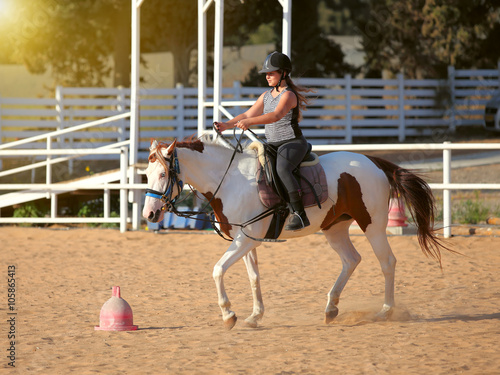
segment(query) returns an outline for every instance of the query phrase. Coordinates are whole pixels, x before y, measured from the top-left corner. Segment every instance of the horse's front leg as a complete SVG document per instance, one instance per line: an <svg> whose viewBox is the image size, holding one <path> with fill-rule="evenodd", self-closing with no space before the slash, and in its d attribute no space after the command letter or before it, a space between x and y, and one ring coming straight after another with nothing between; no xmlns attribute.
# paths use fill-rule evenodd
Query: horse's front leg
<svg viewBox="0 0 500 375"><path fill-rule="evenodd" d="M222 318L227 329L233 328L237 319L235 313L230 310L231 304L225 290L223 278L225 273L233 264L244 256L258 245L258 243L250 239L239 232L235 237L230 246L214 267L213 276L216 286L218 294L218 302L222 312Z"/></svg>
<svg viewBox="0 0 500 375"><path fill-rule="evenodd" d="M253 299L253 310L252 315L248 317L245 321L247 325L251 327L256 328L259 320L261 320L264 314L264 307L261 290L260 283L260 278L258 266L258 262L256 249L254 247L248 254L243 257L247 270L249 278L252 291Z"/></svg>

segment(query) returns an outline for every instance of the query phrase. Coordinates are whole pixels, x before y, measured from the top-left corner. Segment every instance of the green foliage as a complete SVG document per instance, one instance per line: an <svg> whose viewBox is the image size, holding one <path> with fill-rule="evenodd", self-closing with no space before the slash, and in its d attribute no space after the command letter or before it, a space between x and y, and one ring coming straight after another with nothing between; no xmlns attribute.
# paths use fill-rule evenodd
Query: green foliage
<svg viewBox="0 0 500 375"><path fill-rule="evenodd" d="M263 24L259 26L255 32L249 35L249 41L248 39L249 44L253 44L253 45L270 43L274 41L275 37L275 35L272 22L268 24Z"/></svg>
<svg viewBox="0 0 500 375"><path fill-rule="evenodd" d="M476 191L473 199L458 200L452 200L451 215L452 213L452 223L457 224L475 224L484 223L489 216L500 216L500 206L498 207L492 206L486 203L486 201L480 197L480 193ZM436 221L443 221L443 215L442 200L437 200L437 214Z"/></svg>
<svg viewBox="0 0 500 375"><path fill-rule="evenodd" d="M388 69L394 73L404 70L407 77L414 78L445 78L447 65L453 65L457 68L496 68L497 61L500 56L500 50L496 47L500 34L500 3L496 0L469 0L465 1L439 0L372 0L369 16L359 22L359 31L363 38L363 44L369 69L376 70Z"/></svg>
<svg viewBox="0 0 500 375"><path fill-rule="evenodd" d="M77 86L103 86L104 78L109 76L111 71L111 65L108 57L113 43L111 30L113 26L112 15L113 6L111 0L102 2L90 1L80 1L76 2L68 0L55 1L51 0L18 0L15 7L17 11L13 17L15 21L9 35L19 59L34 73L43 73L50 68L55 79L58 84Z"/></svg>
<svg viewBox="0 0 500 375"><path fill-rule="evenodd" d="M88 201L80 204L79 210L77 214L78 217L103 217L103 210L104 206L103 197ZM119 217L119 200L111 200L110 217ZM105 223L100 226L106 228L111 228L119 226L115 223ZM100 225L95 223L90 223L86 225L93 227Z"/></svg>
<svg viewBox="0 0 500 375"><path fill-rule="evenodd" d="M34 202L30 202L21 205L13 210L13 217L20 218L35 218L44 217L47 211L40 207ZM33 224L27 223L23 223L19 226L28 227Z"/></svg>
<svg viewBox="0 0 500 375"><path fill-rule="evenodd" d="M76 86L103 86L114 70L114 85L130 86L130 0L87 0L83 1L65 0L15 0L15 11L7 22L0 25L0 31L4 37L1 50L7 56L15 56L15 61L24 63L32 73L42 73L50 71L57 85ZM197 48L197 20L198 6L196 1L163 0L146 0L141 7L141 52L171 52L174 57L174 80L187 86L193 81L192 76L196 75L196 64L192 63L193 53ZM292 59L295 65L295 72L301 75L319 77L345 73L350 67L343 63L343 54L339 46L327 38L319 24L318 6L326 1L312 0L304 1L294 0L292 8L292 36L293 44ZM276 49L280 49L282 8L278 1L260 0L245 1L235 0L224 0L224 41L226 46L240 46L264 41L276 43ZM207 14L207 33L208 51L213 44L214 8L213 3Z"/></svg>
<svg viewBox="0 0 500 375"><path fill-rule="evenodd" d="M458 206L454 211L452 215L455 221L462 224L477 224L482 221L484 222L488 216L489 208L481 201L467 199L463 204Z"/></svg>
<svg viewBox="0 0 500 375"><path fill-rule="evenodd" d="M13 217L17 217L19 218L26 217L30 217L35 218L42 217L45 215L44 214L34 203L30 202L22 205L14 210L13 213Z"/></svg>
<svg viewBox="0 0 500 375"><path fill-rule="evenodd" d="M324 3L319 0L300 1L296 0L292 4L292 25L297 25L292 27L292 44L291 59L293 67L293 77L321 77L342 76L347 73L354 72L353 67L344 62L344 55L340 46L327 36L320 26L319 16L320 4ZM273 20L280 20L272 23L274 27L274 34L275 50L281 51L282 9L278 2L261 1L248 1L244 3L249 7L244 14L255 13L267 6ZM249 72L243 84L247 86L267 86L265 80L258 74L259 66ZM265 56L261 56L264 62ZM271 2L272 6L267 4Z"/></svg>
<svg viewBox="0 0 500 375"><path fill-rule="evenodd" d="M357 22L362 17L366 17L369 11L368 0L323 0L319 2L318 12L319 14L319 20L318 24L325 34L342 35L357 35Z"/></svg>

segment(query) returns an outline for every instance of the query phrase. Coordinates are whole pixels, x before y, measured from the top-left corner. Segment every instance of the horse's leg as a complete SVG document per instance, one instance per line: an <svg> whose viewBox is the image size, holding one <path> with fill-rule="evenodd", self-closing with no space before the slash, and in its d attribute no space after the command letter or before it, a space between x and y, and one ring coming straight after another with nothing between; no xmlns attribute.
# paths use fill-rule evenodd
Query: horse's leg
<svg viewBox="0 0 500 375"><path fill-rule="evenodd" d="M225 273L234 263L240 259L250 251L256 247L259 244L245 236L240 232L235 237L230 246L214 267L213 276L216 286L218 294L218 302L221 309L224 323L227 329L231 329L235 324L237 319L235 313L230 310L231 303L228 298L225 290L223 278Z"/></svg>
<svg viewBox="0 0 500 375"><path fill-rule="evenodd" d="M372 248L380 263L385 280L385 300L381 311L376 316L382 319L386 319L392 314L395 303L394 290L396 259L388 242L386 231L386 224L387 216L385 216L381 223L369 225L365 233L372 247ZM375 219L374 223L378 223Z"/></svg>
<svg viewBox="0 0 500 375"><path fill-rule="evenodd" d="M251 315L245 321L248 326L255 328L258 322L262 317L264 313L264 307L261 290L260 283L260 278L258 266L258 262L256 249L254 248L248 253L243 257L247 270L249 278L252 291L253 299L253 311Z"/></svg>
<svg viewBox="0 0 500 375"><path fill-rule="evenodd" d="M323 231L330 245L340 256L342 263L342 270L336 282L328 294L328 300L325 312L325 323L327 324L333 321L338 314L338 306L340 295L353 272L361 260L361 257L354 247L349 237L349 227L352 221L350 220L335 224L327 230Z"/></svg>

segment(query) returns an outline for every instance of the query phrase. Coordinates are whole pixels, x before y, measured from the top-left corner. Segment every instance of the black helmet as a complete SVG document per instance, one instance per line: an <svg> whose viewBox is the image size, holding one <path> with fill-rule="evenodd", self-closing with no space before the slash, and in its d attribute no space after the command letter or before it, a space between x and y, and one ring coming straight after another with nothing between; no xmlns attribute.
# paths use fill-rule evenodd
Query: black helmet
<svg viewBox="0 0 500 375"><path fill-rule="evenodd" d="M275 51L268 55L264 63L262 68L258 73L266 73L279 70L286 70L291 73L292 69L292 65L290 60L288 56L282 53Z"/></svg>

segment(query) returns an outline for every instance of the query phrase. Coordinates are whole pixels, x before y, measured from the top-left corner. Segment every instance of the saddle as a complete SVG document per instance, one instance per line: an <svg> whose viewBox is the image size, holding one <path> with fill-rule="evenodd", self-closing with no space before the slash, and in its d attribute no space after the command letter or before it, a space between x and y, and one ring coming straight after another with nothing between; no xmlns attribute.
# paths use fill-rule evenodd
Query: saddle
<svg viewBox="0 0 500 375"><path fill-rule="evenodd" d="M276 208L270 227L266 235L265 239L275 239L279 237L286 219L289 213L287 206L288 196L276 172L274 158L271 152L267 151L265 145L257 141L249 144L249 149L256 150L258 157L258 165L256 177L258 188L259 198L266 208ZM309 149L299 167L293 172L296 179L300 182L304 207L309 207L317 205L320 209L322 204L328 197L328 188L325 173L317 155L311 152L312 147L309 143Z"/></svg>

